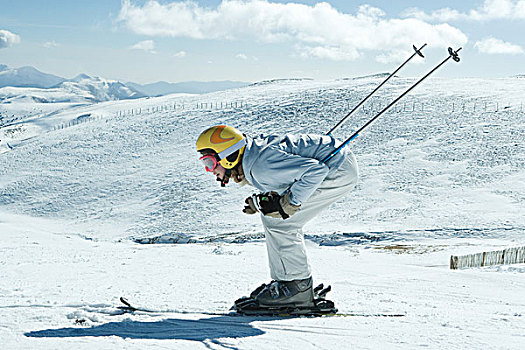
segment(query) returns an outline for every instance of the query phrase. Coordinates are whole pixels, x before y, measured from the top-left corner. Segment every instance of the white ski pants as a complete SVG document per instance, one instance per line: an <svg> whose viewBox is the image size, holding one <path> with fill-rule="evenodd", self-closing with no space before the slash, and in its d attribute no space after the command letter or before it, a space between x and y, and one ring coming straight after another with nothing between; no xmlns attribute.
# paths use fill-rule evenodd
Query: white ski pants
<svg viewBox="0 0 525 350"><path fill-rule="evenodd" d="M311 268L308 261L302 228L309 221L330 205L342 197L354 187L358 179L358 168L356 160L351 150L344 150L345 159L334 173L327 176L310 198L302 204L298 212L286 220L261 215L264 228L271 276L272 280L287 281L310 278L311 274Z"/></svg>

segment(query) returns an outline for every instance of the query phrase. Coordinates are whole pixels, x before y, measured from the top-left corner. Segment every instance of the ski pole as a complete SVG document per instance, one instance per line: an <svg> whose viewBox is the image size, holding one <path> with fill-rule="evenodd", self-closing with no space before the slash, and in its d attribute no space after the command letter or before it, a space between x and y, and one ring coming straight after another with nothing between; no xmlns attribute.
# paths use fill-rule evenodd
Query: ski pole
<svg viewBox="0 0 525 350"><path fill-rule="evenodd" d="M417 54L421 57L425 57L420 51L427 45L426 43L418 49L413 44L414 53L403 63L393 72L379 85L367 96L357 105L341 120L326 134L330 135L338 128L352 115L377 91L389 80Z"/></svg>
<svg viewBox="0 0 525 350"><path fill-rule="evenodd" d="M462 48L461 47L455 51L450 47L448 49L449 56L436 66L424 76L419 80L411 86L404 92L381 111L364 125L359 129L351 136L347 139L328 156L322 161L324 163L328 161L338 153L351 141L358 136L361 131L362 131L376 120L380 116L390 109L394 105L402 98L429 76L448 61L451 57L455 62L459 62L460 60L458 53Z"/></svg>

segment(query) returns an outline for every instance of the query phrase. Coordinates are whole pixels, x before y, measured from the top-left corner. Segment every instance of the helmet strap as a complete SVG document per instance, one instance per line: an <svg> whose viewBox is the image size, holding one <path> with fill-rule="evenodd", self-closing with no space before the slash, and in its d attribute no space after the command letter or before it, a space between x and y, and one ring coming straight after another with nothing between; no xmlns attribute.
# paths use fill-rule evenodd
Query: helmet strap
<svg viewBox="0 0 525 350"><path fill-rule="evenodd" d="M218 178L216 180L221 182L221 187L225 187L228 183L232 173L231 169L226 169L225 175L224 176L222 180Z"/></svg>

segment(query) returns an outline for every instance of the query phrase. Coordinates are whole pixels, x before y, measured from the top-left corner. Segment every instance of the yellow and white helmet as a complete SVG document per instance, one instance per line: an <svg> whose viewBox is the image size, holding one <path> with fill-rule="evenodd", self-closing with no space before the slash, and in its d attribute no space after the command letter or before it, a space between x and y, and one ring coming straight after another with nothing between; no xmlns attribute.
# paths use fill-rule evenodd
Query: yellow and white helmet
<svg viewBox="0 0 525 350"><path fill-rule="evenodd" d="M206 152L215 153L217 156L220 164L226 169L233 169L239 162L245 149L246 139L242 133L234 127L223 125L217 125L209 128L202 132L198 138L196 143L197 149L200 153ZM235 159L227 158L237 152L239 151Z"/></svg>

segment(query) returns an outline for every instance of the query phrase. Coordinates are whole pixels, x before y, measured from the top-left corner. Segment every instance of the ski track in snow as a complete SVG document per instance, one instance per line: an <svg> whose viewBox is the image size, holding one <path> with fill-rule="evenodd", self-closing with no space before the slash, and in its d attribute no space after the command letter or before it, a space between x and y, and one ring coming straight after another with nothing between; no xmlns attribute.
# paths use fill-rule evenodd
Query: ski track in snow
<svg viewBox="0 0 525 350"><path fill-rule="evenodd" d="M244 198L252 192L251 188L221 187L203 169L194 150L195 137L206 127L220 123L232 124L247 133L326 132L353 106L381 81L373 78L328 82L282 81L199 96L183 95L75 106L63 105L37 113L32 105L6 106L22 117L11 126L0 128L0 218L0 307L4 315L0 323L0 341L6 349L50 349L76 347L81 349L208 348L256 349L265 348L471 348L518 349L525 340L524 265L518 265L451 271L447 268L449 256L524 244L525 212L525 145L524 112L503 108L505 103L516 106L524 101L525 81L518 79L430 79L405 99L407 106L424 102L423 110L388 112L350 145L358 160L361 178L357 189L306 226L305 233L316 281L333 284L329 295L341 312L372 313L407 313L401 318L372 317L263 319L205 315L198 312L227 312L234 300L268 279L262 228L257 218L240 214ZM385 104L416 80L395 78L336 134L343 140L375 114L369 110ZM129 297L132 304L159 312L151 314L116 314L119 296ZM245 101L249 107L207 110L194 108L199 103ZM475 102L479 105L501 103L499 112L475 112L458 106ZM57 126L88 114L86 123L54 131ZM153 108L185 104L183 109ZM141 114L121 113L140 108Z"/></svg>

